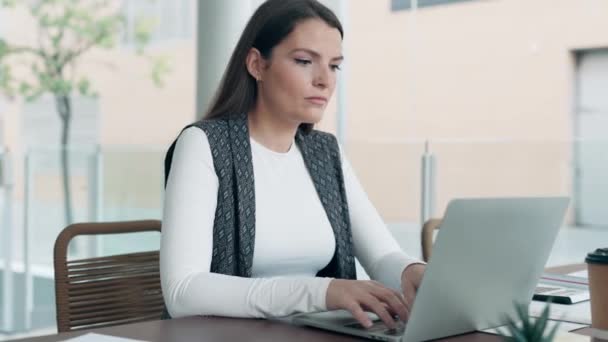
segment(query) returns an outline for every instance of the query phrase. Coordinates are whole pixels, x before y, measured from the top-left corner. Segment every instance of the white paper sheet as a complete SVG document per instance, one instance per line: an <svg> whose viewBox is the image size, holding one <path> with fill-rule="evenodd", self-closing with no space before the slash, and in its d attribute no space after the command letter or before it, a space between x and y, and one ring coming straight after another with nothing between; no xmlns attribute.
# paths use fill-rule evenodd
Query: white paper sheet
<svg viewBox="0 0 608 342"><path fill-rule="evenodd" d="M550 319L559 320L589 325L591 324L591 314L590 301L587 301L571 305L555 304L551 304ZM539 317L546 304L545 302L532 301L529 308L529 312L532 317Z"/></svg>
<svg viewBox="0 0 608 342"><path fill-rule="evenodd" d="M582 328L588 325L566 322L561 322L553 320L549 320L547 331L550 331L556 325L554 324L560 323L558 327L558 332L562 333L566 333L574 330ZM502 329L504 333L509 333L505 326L498 328L494 328L483 330L483 332L494 334L498 334L498 329Z"/></svg>
<svg viewBox="0 0 608 342"><path fill-rule="evenodd" d="M592 337L587 336L574 333L564 332L558 332L555 337L553 341L554 342L593 342Z"/></svg>
<svg viewBox="0 0 608 342"><path fill-rule="evenodd" d="M93 333L88 333L71 339L63 340L66 342L144 342L146 341L125 338Z"/></svg>
<svg viewBox="0 0 608 342"><path fill-rule="evenodd" d="M573 276L580 277L588 279L588 271L587 269L579 271L570 273L567 275Z"/></svg>
<svg viewBox="0 0 608 342"><path fill-rule="evenodd" d="M594 328L590 328L590 332L593 337L600 338L598 339L608 340L608 330L602 330Z"/></svg>

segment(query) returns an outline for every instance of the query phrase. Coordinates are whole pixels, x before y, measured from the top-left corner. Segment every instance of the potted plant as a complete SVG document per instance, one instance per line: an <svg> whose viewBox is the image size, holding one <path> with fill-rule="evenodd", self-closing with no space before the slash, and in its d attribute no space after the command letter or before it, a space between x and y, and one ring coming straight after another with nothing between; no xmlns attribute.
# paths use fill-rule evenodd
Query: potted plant
<svg viewBox="0 0 608 342"><path fill-rule="evenodd" d="M498 329L499 333L506 341L529 342L546 342L553 341L556 334L559 323L555 324L550 330L548 325L549 319L551 302L549 301L538 318L532 317L529 315L528 304L515 303L516 318L507 317L507 322L506 329Z"/></svg>

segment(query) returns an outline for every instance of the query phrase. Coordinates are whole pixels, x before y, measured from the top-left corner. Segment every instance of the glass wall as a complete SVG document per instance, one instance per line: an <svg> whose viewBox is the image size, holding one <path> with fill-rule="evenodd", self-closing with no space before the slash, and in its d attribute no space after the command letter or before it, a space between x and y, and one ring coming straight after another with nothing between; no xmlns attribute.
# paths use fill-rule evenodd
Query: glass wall
<svg viewBox="0 0 608 342"><path fill-rule="evenodd" d="M49 91L33 100L21 93L9 94L5 88L0 97L0 337L30 331L41 333L55 330L55 306L53 276L53 248L56 237L66 225L64 170L68 171L72 222L100 222L147 219L160 219L162 215L163 161L166 149L182 127L195 119L195 100L196 0L174 1L156 0L151 1L81 1L47 4L50 17L59 16L74 8L83 10L93 29L102 27L104 15L119 15L122 24L112 30L111 38L82 53L73 69L69 68L68 80L86 78L90 81L90 93L80 94L78 81L70 97L71 114L66 169L62 157L61 140L63 129L55 96ZM57 30L42 25L43 21L33 10L37 2L19 1L14 7L0 6L0 39L12 47L50 48L49 38L57 34ZM77 238L70 244L69 259L159 249L159 234L129 234L125 237L113 235L95 238ZM1 59L0 65L9 66L19 91L27 83L35 84L36 60L29 55L10 54ZM66 50L79 44L78 35L67 30L68 39L61 42ZM147 35L143 50L139 51L142 35ZM0 81L7 70L0 69Z"/></svg>

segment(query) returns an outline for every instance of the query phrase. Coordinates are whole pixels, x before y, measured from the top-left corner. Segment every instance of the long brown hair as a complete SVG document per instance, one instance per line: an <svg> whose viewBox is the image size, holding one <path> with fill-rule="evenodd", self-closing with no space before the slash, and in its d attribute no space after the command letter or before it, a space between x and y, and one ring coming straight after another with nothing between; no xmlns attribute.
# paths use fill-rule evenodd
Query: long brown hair
<svg viewBox="0 0 608 342"><path fill-rule="evenodd" d="M224 118L249 112L253 107L257 98L257 82L249 73L246 66L246 58L251 48L256 48L266 60L271 58L273 48L286 38L293 30L297 23L306 19L317 18L322 20L331 27L338 29L343 39L344 34L342 26L339 20L331 10L316 0L266 0L255 12L247 24L233 52L218 89L204 118L207 119ZM304 123L300 126L307 131L312 130L313 124Z"/></svg>

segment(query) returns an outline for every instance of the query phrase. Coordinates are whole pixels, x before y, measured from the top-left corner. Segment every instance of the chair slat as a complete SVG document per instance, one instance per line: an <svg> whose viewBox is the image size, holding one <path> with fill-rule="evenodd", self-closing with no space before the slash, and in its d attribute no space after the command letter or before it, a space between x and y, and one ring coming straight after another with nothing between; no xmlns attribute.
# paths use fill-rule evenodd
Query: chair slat
<svg viewBox="0 0 608 342"><path fill-rule="evenodd" d="M68 267L75 267L79 265L84 263L89 264L97 264L101 265L104 263L109 261L112 262L116 260L122 261L125 260L132 260L153 259L158 257L159 253L158 251L147 251L149 252L144 252L124 254L92 258L69 260L67 262Z"/></svg>
<svg viewBox="0 0 608 342"><path fill-rule="evenodd" d="M109 310L114 310L119 308L123 308L126 306L123 304L115 302L103 305L86 306L74 308L70 311L70 317L72 318L82 314L85 314L93 312ZM155 307L156 305L160 305L164 303L162 296L158 296L156 297L147 299L145 302L134 304L129 307L130 310L134 310L136 308L144 308Z"/></svg>
<svg viewBox="0 0 608 342"><path fill-rule="evenodd" d="M72 331L77 330L105 327L126 324L145 321L150 320L159 319L162 313L156 313L154 314L148 314L140 317L132 318L104 318L104 320L92 319L85 320L73 322L74 326L78 326L78 328L72 329Z"/></svg>
<svg viewBox="0 0 608 342"><path fill-rule="evenodd" d="M70 315L70 321L75 322L81 320L95 317L101 319L104 317L114 317L122 315L126 318L135 317L139 316L153 313L158 312L158 309L162 310L164 304L163 304L162 300L158 300L153 303L149 303L145 306L137 307L125 308L124 306L120 306L106 309L102 309Z"/></svg>
<svg viewBox="0 0 608 342"><path fill-rule="evenodd" d="M119 259L109 259L102 262L81 262L77 264L67 265L69 271L77 271L85 269L102 269L106 267L113 267L119 265L127 265L136 263L147 264L158 264L159 260L158 255L143 258Z"/></svg>
<svg viewBox="0 0 608 342"><path fill-rule="evenodd" d="M96 280L103 280L124 279L126 282L130 279L136 278L142 276L154 276L158 274L158 271L154 271L144 270L146 271L141 273L123 274L113 274L91 275L82 275L71 277L69 278L69 282L86 282Z"/></svg>
<svg viewBox="0 0 608 342"><path fill-rule="evenodd" d="M136 293L133 291L129 292L125 291L114 296L106 294L98 293L86 296L82 296L70 301L69 305L70 309L74 310L80 307L86 307L94 305L96 307L103 304L117 303L119 305L125 305L130 302L134 305L139 304L139 302L146 302L151 299L162 296L159 290L154 290L154 292L140 293Z"/></svg>
<svg viewBox="0 0 608 342"><path fill-rule="evenodd" d="M105 279L100 279L93 281L74 282L72 283L66 282L61 285L67 286L69 291L75 291L81 289L102 288L106 286L110 286L118 284L125 284L125 277L117 277L119 278ZM161 280L158 273L151 274L141 275L136 278L143 284L150 282L156 282Z"/></svg>
<svg viewBox="0 0 608 342"><path fill-rule="evenodd" d="M96 287L79 289L78 288L74 289L70 288L69 293L70 297L77 301L81 296L84 296L101 292L107 292L118 295L124 290L132 291L132 286L128 284L122 284L117 281L116 285L108 286L101 285ZM153 280L139 282L139 287L143 292L154 290L158 290L158 283L157 279L151 279Z"/></svg>
<svg viewBox="0 0 608 342"><path fill-rule="evenodd" d="M135 264L119 264L111 266L107 266L102 268L93 268L74 270L68 270L68 277L71 279L75 279L80 276L93 275L105 275L109 274L132 273L143 273L153 271L159 271L158 264L150 263L142 263L141 265Z"/></svg>
<svg viewBox="0 0 608 342"><path fill-rule="evenodd" d="M130 296L127 298L118 297L101 294L97 294L85 300L74 301L70 301L69 305L68 305L70 309L75 309L75 308L91 306L95 306L103 304L118 303L126 306L135 304L137 301L141 301L147 296L143 295L135 296Z"/></svg>

